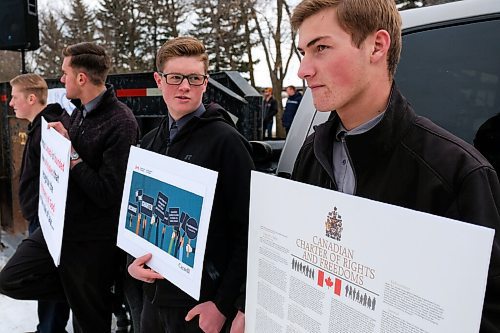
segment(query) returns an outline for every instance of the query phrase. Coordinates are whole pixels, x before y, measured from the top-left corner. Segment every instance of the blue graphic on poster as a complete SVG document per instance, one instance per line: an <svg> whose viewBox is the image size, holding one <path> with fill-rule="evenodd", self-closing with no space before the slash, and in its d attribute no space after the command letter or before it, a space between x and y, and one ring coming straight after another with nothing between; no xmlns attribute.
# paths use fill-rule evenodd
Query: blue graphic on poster
<svg viewBox="0 0 500 333"><path fill-rule="evenodd" d="M196 249L197 236L203 200L201 196L139 173L132 172L131 187L128 200L126 229L148 241L190 267L193 267Z"/></svg>

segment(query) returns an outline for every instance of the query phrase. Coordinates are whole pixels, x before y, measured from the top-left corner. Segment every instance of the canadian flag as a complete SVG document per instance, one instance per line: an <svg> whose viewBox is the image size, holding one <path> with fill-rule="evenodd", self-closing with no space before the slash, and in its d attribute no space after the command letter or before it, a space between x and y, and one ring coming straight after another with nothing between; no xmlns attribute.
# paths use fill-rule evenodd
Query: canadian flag
<svg viewBox="0 0 500 333"><path fill-rule="evenodd" d="M333 291L335 295L341 296L341 289L342 281L335 277L333 282L330 276L328 276L325 280L325 275L324 271L320 270L318 270L318 275L317 273L318 278L317 282L318 286L323 287L325 283L328 288L329 288L333 286Z"/></svg>
<svg viewBox="0 0 500 333"><path fill-rule="evenodd" d="M339 297L341 294L341 284L342 284L340 279L336 278L335 279L334 294L338 295Z"/></svg>
<svg viewBox="0 0 500 333"><path fill-rule="evenodd" d="M323 287L324 281L324 272L322 270L318 270L318 275L317 273L318 278L318 282L317 280L319 286Z"/></svg>

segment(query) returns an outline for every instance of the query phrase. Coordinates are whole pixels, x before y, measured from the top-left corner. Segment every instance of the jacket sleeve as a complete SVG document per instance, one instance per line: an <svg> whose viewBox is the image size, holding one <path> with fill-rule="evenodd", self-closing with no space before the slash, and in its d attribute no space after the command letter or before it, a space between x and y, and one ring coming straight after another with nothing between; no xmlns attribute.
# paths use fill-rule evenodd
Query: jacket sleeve
<svg viewBox="0 0 500 333"><path fill-rule="evenodd" d="M221 273L222 279L215 296L214 302L219 310L227 317L236 312L235 303L236 299L241 295L241 286L244 282L246 277L247 263L248 234L250 187L250 175L251 171L254 167L248 148L243 139L238 137L233 137L231 144L226 144L223 153L225 157L221 164L221 169L219 172L218 186L220 189L216 196L219 195L223 202L219 202L224 208L227 229L226 233L229 237L226 238L231 246L226 271ZM231 158L231 162L228 162L227 158Z"/></svg>
<svg viewBox="0 0 500 333"><path fill-rule="evenodd" d="M486 290L481 323L480 333L500 333L500 225L500 216L499 212L500 204L500 187L498 178L494 170L489 167L482 167L474 171L467 176L462 184L458 197L459 214L463 220L474 224L491 228L495 231L488 274Z"/></svg>
<svg viewBox="0 0 500 333"><path fill-rule="evenodd" d="M270 109L269 110L269 114L271 118L276 115L278 111L278 107L276 99L273 98L271 101Z"/></svg>
<svg viewBox="0 0 500 333"><path fill-rule="evenodd" d="M86 163L84 155L82 161L73 167L70 173L70 177L75 181L81 189L96 206L103 208L115 206L121 199L129 153L131 145L136 145L138 138L138 126L134 118L130 117L116 120L117 123L106 139L103 151L102 161L98 169L93 169L90 165Z"/></svg>

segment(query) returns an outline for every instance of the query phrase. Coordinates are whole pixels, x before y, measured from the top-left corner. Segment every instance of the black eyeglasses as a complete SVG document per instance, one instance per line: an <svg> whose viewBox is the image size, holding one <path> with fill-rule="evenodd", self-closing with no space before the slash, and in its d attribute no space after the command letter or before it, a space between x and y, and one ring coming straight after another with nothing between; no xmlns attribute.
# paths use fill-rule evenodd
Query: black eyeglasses
<svg viewBox="0 0 500 333"><path fill-rule="evenodd" d="M200 86L204 84L208 76L207 75L197 74L191 74L185 75L178 73L167 73L157 72L158 74L166 79L166 83L170 85L179 85L184 81L182 80L187 79L189 84L193 86Z"/></svg>

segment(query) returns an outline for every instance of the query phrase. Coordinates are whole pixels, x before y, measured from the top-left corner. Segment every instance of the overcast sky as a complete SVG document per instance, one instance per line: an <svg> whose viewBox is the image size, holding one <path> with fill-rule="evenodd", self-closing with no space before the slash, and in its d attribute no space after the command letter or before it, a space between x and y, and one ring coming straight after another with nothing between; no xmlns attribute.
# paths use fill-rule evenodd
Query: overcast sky
<svg viewBox="0 0 500 333"><path fill-rule="evenodd" d="M256 83L256 85L262 87L271 86L271 82L263 51L256 48L253 55L254 58L259 58L260 62L255 67L254 72ZM302 86L302 81L296 76L298 69L299 63L296 57L294 56L286 77L284 81L284 86L291 85ZM57 1L49 0L38 0L39 11L43 11L49 8L59 10L64 10L65 6L69 6L70 1L68 0ZM98 6L99 0L85 0L85 2L94 8Z"/></svg>

